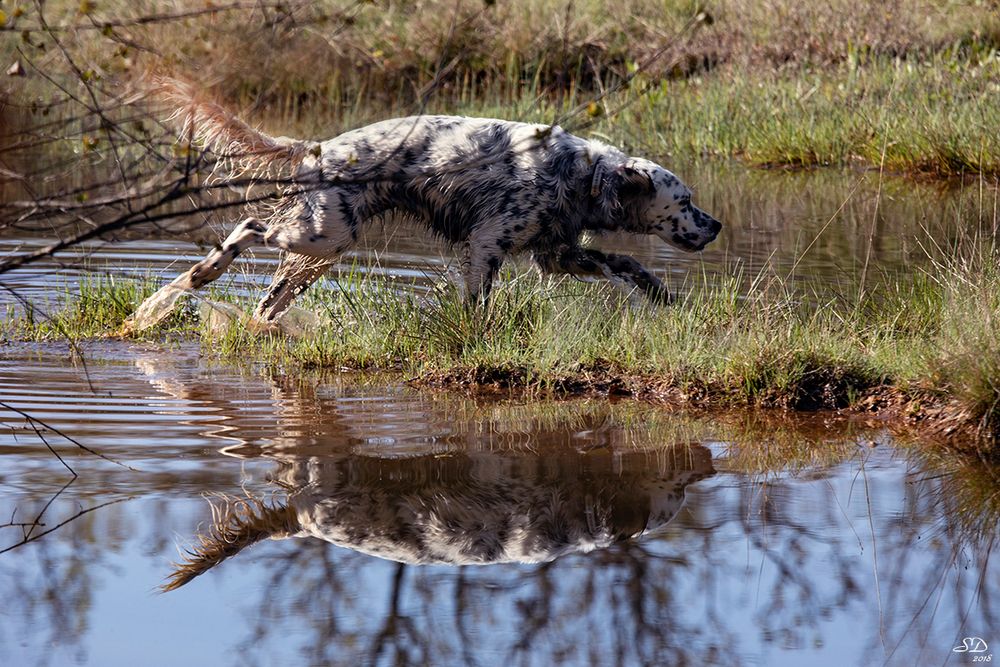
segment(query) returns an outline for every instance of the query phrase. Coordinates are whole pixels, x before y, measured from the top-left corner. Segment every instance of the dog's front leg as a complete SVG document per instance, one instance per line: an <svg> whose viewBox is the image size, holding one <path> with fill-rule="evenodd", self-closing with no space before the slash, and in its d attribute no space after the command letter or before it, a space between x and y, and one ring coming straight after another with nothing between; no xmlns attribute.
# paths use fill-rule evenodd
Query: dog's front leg
<svg viewBox="0 0 1000 667"><path fill-rule="evenodd" d="M617 287L629 293L639 290L652 302L661 305L670 305L674 299L661 281L631 256L606 253L597 250L577 247L571 247L553 256L536 256L535 261L544 272L560 271L580 278L591 277L605 277Z"/></svg>
<svg viewBox="0 0 1000 667"><path fill-rule="evenodd" d="M504 255L495 244L482 244L469 240L463 249L461 264L464 286L464 298L467 305L485 305L489 300L491 289L504 259Z"/></svg>
<svg viewBox="0 0 1000 667"><path fill-rule="evenodd" d="M607 253L589 249L584 251L597 261L603 260L602 271L616 286L630 292L636 289L640 291L652 302L658 305L670 305L675 300L663 283L632 256Z"/></svg>

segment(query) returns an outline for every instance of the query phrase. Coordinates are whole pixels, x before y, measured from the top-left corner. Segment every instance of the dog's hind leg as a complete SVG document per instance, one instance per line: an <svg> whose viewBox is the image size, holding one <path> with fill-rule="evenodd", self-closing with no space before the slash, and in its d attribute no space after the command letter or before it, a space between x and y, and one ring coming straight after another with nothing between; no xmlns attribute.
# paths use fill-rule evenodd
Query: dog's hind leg
<svg viewBox="0 0 1000 667"><path fill-rule="evenodd" d="M267 230L264 224L254 218L247 218L237 226L220 247L216 248L204 259L147 298L126 322L124 327L126 332L137 332L150 328L164 319L171 313L177 301L185 292L199 288L217 279L241 253L251 246L261 243Z"/></svg>
<svg viewBox="0 0 1000 667"><path fill-rule="evenodd" d="M607 279L620 289L630 294L638 291L644 294L652 302L661 305L670 305L674 299L662 282L631 256L606 253L597 250L577 247L569 247L555 254L536 254L534 258L537 265L545 273L566 273L579 278L602 277Z"/></svg>
<svg viewBox="0 0 1000 667"><path fill-rule="evenodd" d="M256 308L253 317L258 322L267 324L272 322L283 314L288 308L293 300L323 275L332 264L332 259L312 257L296 253L287 252L282 255L280 263L267 293Z"/></svg>

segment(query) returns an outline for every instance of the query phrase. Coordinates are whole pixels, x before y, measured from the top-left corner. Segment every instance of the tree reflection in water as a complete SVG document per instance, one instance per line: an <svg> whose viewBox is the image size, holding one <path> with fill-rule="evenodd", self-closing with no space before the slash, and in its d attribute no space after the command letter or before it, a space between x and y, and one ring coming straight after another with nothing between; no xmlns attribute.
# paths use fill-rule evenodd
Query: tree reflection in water
<svg viewBox="0 0 1000 667"><path fill-rule="evenodd" d="M238 549L266 535L252 525L269 512L282 516L277 536L313 536L266 556L268 582L260 596L270 611L255 624L249 648L289 630L289 619L310 616L315 635L301 644L310 662L353 662L359 655L372 664L495 663L681 664L761 659L768 647L796 651L847 642L864 654L905 664L942 623L928 597L955 590L952 612L996 587L987 580L997 503L960 501L970 474L942 477L925 471L944 462L915 461L910 476L890 485L870 457L880 451L865 433L831 440L827 429L777 429L769 421L722 422L700 431L719 434L723 480L714 480L710 450L698 444L668 444L689 438L698 428L676 419L633 421L604 404L549 406L550 414L515 405L487 405L476 419L456 419L452 402L433 397L405 419L425 424L405 432L447 432L437 437L404 442L384 433L368 439L364 429L382 427L351 402L316 399L312 388L280 378L273 385L289 427L264 446L242 444L226 449L232 455L275 460L268 501L240 498L215 502L222 527L178 573L175 585L219 562L212 544ZM869 616L872 630L862 636L838 636L826 629L845 613ZM941 548L909 558L941 526L948 535ZM954 567L963 549L979 576L967 577ZM978 515L966 531L944 518ZM948 621L956 634L972 626L968 617ZM322 420L322 428L304 431L308 415ZM951 646L925 646L935 660Z"/></svg>
<svg viewBox="0 0 1000 667"><path fill-rule="evenodd" d="M767 420L752 414L692 416L629 403L479 401L328 376L261 377L184 362L171 354L145 353L131 366L90 367L114 385L123 405L140 406L164 432L134 445L109 416L89 416L77 426L122 460L143 461L143 475L76 462L85 474L54 501L42 518L50 527L88 507L98 509L0 558L0 595L10 602L0 625L0 663L64 664L119 640L108 630L134 614L176 613L156 632L206 652L197 662L284 664L293 656L308 664L762 664L813 658L839 664L944 664L964 636L980 636L992 646L998 645L1000 570L991 558L1000 504L996 469L957 457L937 455L867 427ZM9 471L0 492L11 521L31 522L63 484L45 483L61 471L46 449L1 438ZM207 514L202 493L220 510L218 528L185 567L190 576L232 557L207 576L163 597L147 594L163 571L177 533L190 534ZM48 391L81 403L92 395L82 378L78 395L64 384ZM57 360L31 377L66 377ZM18 639L40 648L18 654ZM187 450L176 444L176 429L186 434ZM9 526L7 546L20 540Z"/></svg>

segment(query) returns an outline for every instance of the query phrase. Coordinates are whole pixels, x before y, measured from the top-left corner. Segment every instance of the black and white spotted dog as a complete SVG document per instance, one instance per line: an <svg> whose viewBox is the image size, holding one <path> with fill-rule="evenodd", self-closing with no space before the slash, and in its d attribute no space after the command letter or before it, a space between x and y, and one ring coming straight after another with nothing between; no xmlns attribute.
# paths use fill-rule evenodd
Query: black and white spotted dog
<svg viewBox="0 0 1000 667"><path fill-rule="evenodd" d="M700 251L717 236L722 224L691 203L691 192L674 174L646 159L629 157L609 145L575 136L556 126L454 116L418 116L382 121L321 142L271 137L251 128L216 105L200 101L183 85L167 82L173 100L180 103L188 132L220 154L238 155L235 161L266 167L279 163L291 165L297 186L268 217L244 219L217 250L147 300L130 320L134 328L147 328L164 317L180 293L214 281L242 251L260 242L285 251L271 286L254 313L257 321L272 322L343 253L355 243L364 224L394 211L409 214L460 249L465 295L471 301L485 299L503 261L514 253L529 252L541 271L566 273L579 277L603 277L628 290L639 290L655 302L667 303L672 299L662 283L633 258L581 247L580 236L587 231L623 230L638 234L652 234L685 251Z"/></svg>

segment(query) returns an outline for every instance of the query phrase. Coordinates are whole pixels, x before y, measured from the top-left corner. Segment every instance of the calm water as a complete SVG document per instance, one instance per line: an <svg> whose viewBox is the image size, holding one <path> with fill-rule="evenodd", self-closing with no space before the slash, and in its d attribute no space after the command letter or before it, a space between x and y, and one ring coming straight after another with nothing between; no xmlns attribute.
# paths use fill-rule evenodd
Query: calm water
<svg viewBox="0 0 1000 667"><path fill-rule="evenodd" d="M61 346L5 346L0 366L0 517L8 524L0 532L0 665L551 664L965 665L1000 648L1000 565L989 557L997 527L994 471L936 460L878 430L816 418L792 424L744 414L701 417L628 402L474 400L449 393L428 393L380 379L332 374L286 375L207 362L194 346L161 347L107 343L88 346L86 367ZM178 548L202 553L179 569L198 576L172 592L157 592L186 557ZM59 432L137 470L132 471L79 452ZM952 652L966 637L981 638L990 648L982 653ZM230 537L211 536L213 509L229 519ZM74 481L45 446L43 436L80 475ZM26 411L45 424L30 424L10 408Z"/></svg>

